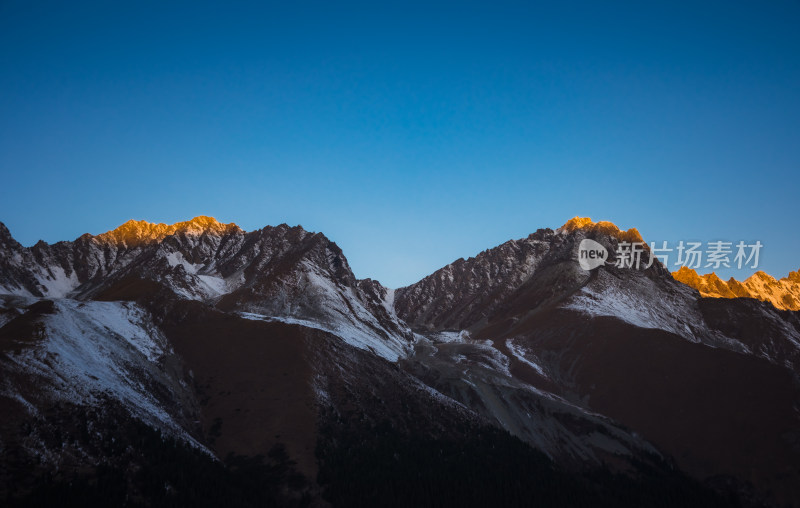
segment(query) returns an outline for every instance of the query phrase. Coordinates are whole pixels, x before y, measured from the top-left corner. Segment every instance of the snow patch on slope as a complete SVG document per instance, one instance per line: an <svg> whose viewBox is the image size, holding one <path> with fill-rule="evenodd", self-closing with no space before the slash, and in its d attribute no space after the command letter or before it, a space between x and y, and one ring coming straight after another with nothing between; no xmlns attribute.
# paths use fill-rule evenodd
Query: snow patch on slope
<svg viewBox="0 0 800 508"><path fill-rule="evenodd" d="M63 268L59 266L52 266L47 268L47 273L36 273L35 276L46 296L54 298L63 298L81 284L74 270L68 277Z"/></svg>
<svg viewBox="0 0 800 508"><path fill-rule="evenodd" d="M536 363L528 359L528 356L533 356L531 352L526 352L523 347L514 343L513 339L506 339L506 348L511 352L513 356L522 362L531 367L540 375L544 377L547 377L542 367Z"/></svg>
<svg viewBox="0 0 800 508"><path fill-rule="evenodd" d="M218 273L212 271L214 263L207 265L200 263L191 263L187 261L181 252L171 252L163 255L170 267L174 268L180 266L185 270L188 280L177 282L168 276L166 281L175 292L183 298L200 301L217 298L226 294L242 283L230 283ZM242 274L237 274L236 279L240 279Z"/></svg>
<svg viewBox="0 0 800 508"><path fill-rule="evenodd" d="M196 275L202 284L202 288L206 295L210 297L216 297L221 296L229 292L227 281L221 277L210 275Z"/></svg>
<svg viewBox="0 0 800 508"><path fill-rule="evenodd" d="M386 309L390 316L396 316L396 311L394 307L395 295L395 289L387 288L385 297L382 303L383 307Z"/></svg>
<svg viewBox="0 0 800 508"><path fill-rule="evenodd" d="M741 342L709 329L699 309L691 288L675 281L674 286L667 289L657 286L655 282L645 276L632 276L620 279L604 271L600 271L595 281L585 286L561 307L576 310L591 316L606 316L613 317L640 328L664 330L693 342L700 342L713 347L720 347L749 354L749 349Z"/></svg>
<svg viewBox="0 0 800 508"><path fill-rule="evenodd" d="M395 342L388 342L373 333L366 332L362 329L347 323L336 323L328 325L315 321L287 316L271 316L249 312L239 312L238 314L246 319L270 322L279 322L298 325L327 332L339 337L345 342L360 349L370 351L392 362L396 362L401 355L405 355L405 346L401 344L402 350Z"/></svg>
<svg viewBox="0 0 800 508"><path fill-rule="evenodd" d="M585 286L562 307L577 310L593 316L612 316L640 328L661 329L694 341L699 341L695 334L706 327L695 301L688 288L676 285L673 292L668 292L658 286L649 278L632 273L627 277L621 279L604 270L600 270L595 281Z"/></svg>
<svg viewBox="0 0 800 508"><path fill-rule="evenodd" d="M122 403L133 416L182 438L196 446L201 447L191 436L187 434L152 394L154 384L159 384L171 390L175 383L170 381L159 364L159 359L171 352L167 340L151 322L148 314L135 304L127 302L85 302L63 299L54 301L55 313L44 316L45 336L39 343L12 356L11 360L21 369L36 376L50 396L81 405L98 403L98 394L105 394Z"/></svg>
<svg viewBox="0 0 800 508"><path fill-rule="evenodd" d="M464 330L459 331L444 331L431 333L427 335L434 343L438 342L443 343L462 343L468 341L470 337L469 331Z"/></svg>
<svg viewBox="0 0 800 508"><path fill-rule="evenodd" d="M172 252L164 256L171 267L183 266L186 271L191 274L196 274L198 270L203 266L201 265L189 263L183 256L181 252Z"/></svg>
<svg viewBox="0 0 800 508"><path fill-rule="evenodd" d="M317 323L316 327L330 332L342 338L350 344L360 348L374 351L381 356L393 362L408 353L408 346L403 339L385 328L365 306L353 288L340 286L320 272L316 266L305 261L301 263L308 291L324 301L322 307L328 314L323 318L308 320ZM389 314L398 322L393 310ZM306 316L290 316L306 319Z"/></svg>
<svg viewBox="0 0 800 508"><path fill-rule="evenodd" d="M669 308L659 305L655 305L651 302L635 298L626 292L619 291L615 288L609 288L601 292L596 292L585 288L567 304L563 308L578 310L593 316L609 316L616 317L628 323L642 328L661 329L669 331L685 337L691 335L691 331L686 324L680 325Z"/></svg>

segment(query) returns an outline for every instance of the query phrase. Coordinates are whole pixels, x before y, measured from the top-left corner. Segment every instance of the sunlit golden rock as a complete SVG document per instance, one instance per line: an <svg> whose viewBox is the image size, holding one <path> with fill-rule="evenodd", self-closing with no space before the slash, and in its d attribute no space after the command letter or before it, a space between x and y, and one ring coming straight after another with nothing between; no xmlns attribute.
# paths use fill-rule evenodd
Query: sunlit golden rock
<svg viewBox="0 0 800 508"><path fill-rule="evenodd" d="M672 274L675 279L698 290L703 297L722 298L731 298L742 297L753 298L770 303L778 309L789 310L800 310L800 271L792 272L786 277L779 280L760 270L741 282L733 278L723 281L714 273L699 276L694 270L684 266Z"/></svg>
<svg viewBox="0 0 800 508"><path fill-rule="evenodd" d="M602 233L616 238L623 241L634 242L645 242L636 228L631 228L626 231L622 230L613 223L608 221L601 221L595 222L590 218L574 217L565 223L559 230L570 232L577 230L581 230Z"/></svg>
<svg viewBox="0 0 800 508"><path fill-rule="evenodd" d="M161 240L167 236L182 233L190 235L200 235L206 232L222 234L239 228L235 223L223 224L212 217L204 216L198 216L190 220L169 225L161 223L156 224L141 220L129 220L114 230L95 236L97 240L119 245L123 244L131 247Z"/></svg>

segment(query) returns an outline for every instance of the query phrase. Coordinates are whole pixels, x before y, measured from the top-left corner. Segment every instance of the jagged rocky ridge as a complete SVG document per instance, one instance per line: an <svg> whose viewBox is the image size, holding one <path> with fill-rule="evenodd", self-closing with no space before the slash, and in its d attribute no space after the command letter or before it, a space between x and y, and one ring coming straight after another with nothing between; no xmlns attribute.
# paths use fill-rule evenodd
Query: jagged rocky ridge
<svg viewBox="0 0 800 508"><path fill-rule="evenodd" d="M352 422L388 423L406 435L422 434L440 439L467 439L460 429L487 426L506 430L565 467L575 471L612 463L615 470L628 471L670 460L699 480L712 481L744 499L794 503L799 495L791 479L798 477L797 369L800 329L797 315L754 300L709 300L673 278L658 261L644 271L605 266L587 273L575 261L579 240L592 237L613 251L617 241L642 239L636 230L622 231L612 224L575 218L557 230L546 229L451 264L409 287L391 290L372 280L356 280L341 250L323 235L284 225L248 232L205 216L170 226L131 221L110 233L24 249L0 223L0 228L0 338L0 370L7 374L0 400L21 419L33 418L55 402L91 407L112 399L136 418L215 456L267 454L276 443L284 445L302 473L313 477L322 462L314 452L321 428L347 429ZM29 450L55 461L59 454L29 441ZM759 452L740 445L749 438Z"/></svg>
<svg viewBox="0 0 800 508"><path fill-rule="evenodd" d="M113 231L95 236L86 234L73 242L59 242L53 245L40 242L30 248L24 248L13 240L5 226L0 225L0 244L3 254L0 270L0 292L21 296L87 299L96 298L127 280L149 280L165 285L181 298L207 302L227 311L236 311L257 319L278 319L301 323L331 331L360 347L375 347L378 354L394 360L404 351L412 337L405 325L397 320L385 304L386 289L373 281L357 281L339 247L321 234L307 232L300 227L281 225L247 233L234 224L222 224L210 217L198 217L170 226L131 220Z"/></svg>
<svg viewBox="0 0 800 508"><path fill-rule="evenodd" d="M695 270L684 266L672 274L675 279L697 289L703 297L724 298L751 298L771 303L775 308L783 310L800 310L800 271L790 272L788 276L780 279L776 279L762 271L758 271L748 278L741 282L732 277L727 281L723 281L714 272L700 276Z"/></svg>

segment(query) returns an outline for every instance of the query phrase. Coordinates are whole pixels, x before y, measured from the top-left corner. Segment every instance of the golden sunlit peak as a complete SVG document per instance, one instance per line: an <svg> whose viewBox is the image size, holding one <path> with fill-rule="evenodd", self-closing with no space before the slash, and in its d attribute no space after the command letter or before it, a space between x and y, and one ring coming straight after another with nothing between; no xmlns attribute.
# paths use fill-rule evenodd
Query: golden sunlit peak
<svg viewBox="0 0 800 508"><path fill-rule="evenodd" d="M207 232L211 232L220 234L239 229L235 223L224 224L209 216L197 216L190 220L169 225L162 223L152 223L142 220L130 220L113 230L97 236L98 240L131 246L157 241L174 234L180 233L197 235Z"/></svg>
<svg viewBox="0 0 800 508"><path fill-rule="evenodd" d="M700 285L701 285L700 278L696 271L686 266L681 266L678 270L672 273L673 277L680 282L695 288L695 289L699 289Z"/></svg>
<svg viewBox="0 0 800 508"><path fill-rule="evenodd" d="M564 225L560 228L565 230L570 231L577 229L581 229L594 224L593 220L588 217L579 217L577 216L567 221Z"/></svg>
<svg viewBox="0 0 800 508"><path fill-rule="evenodd" d="M770 303L778 309L791 310L800 310L800 272L791 272L788 277L778 280L763 271L758 271L741 282L733 278L723 282L715 273L699 275L692 269L683 266L672 274L676 280L698 290L703 297L720 298L735 298L740 297L753 298Z"/></svg>
<svg viewBox="0 0 800 508"><path fill-rule="evenodd" d="M759 270L754 273L744 281L745 283L750 282L761 281L765 283L773 283L777 282L775 278L763 271Z"/></svg>
<svg viewBox="0 0 800 508"><path fill-rule="evenodd" d="M578 217L576 216L565 223L558 231L570 232L578 230L597 232L616 237L620 240L635 242L644 242L641 236L636 228L631 228L626 231L621 230L614 223L607 221L602 221L594 222L591 218L585 217Z"/></svg>

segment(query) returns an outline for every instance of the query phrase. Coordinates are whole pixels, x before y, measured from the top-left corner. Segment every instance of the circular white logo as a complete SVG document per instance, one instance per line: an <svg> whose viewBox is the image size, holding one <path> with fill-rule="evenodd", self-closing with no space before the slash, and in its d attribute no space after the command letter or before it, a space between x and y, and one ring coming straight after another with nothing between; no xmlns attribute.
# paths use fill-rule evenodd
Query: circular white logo
<svg viewBox="0 0 800 508"><path fill-rule="evenodd" d="M590 271L604 264L608 258L608 251L603 245L591 239L584 239L579 243L578 254L578 260L581 267L585 270Z"/></svg>

